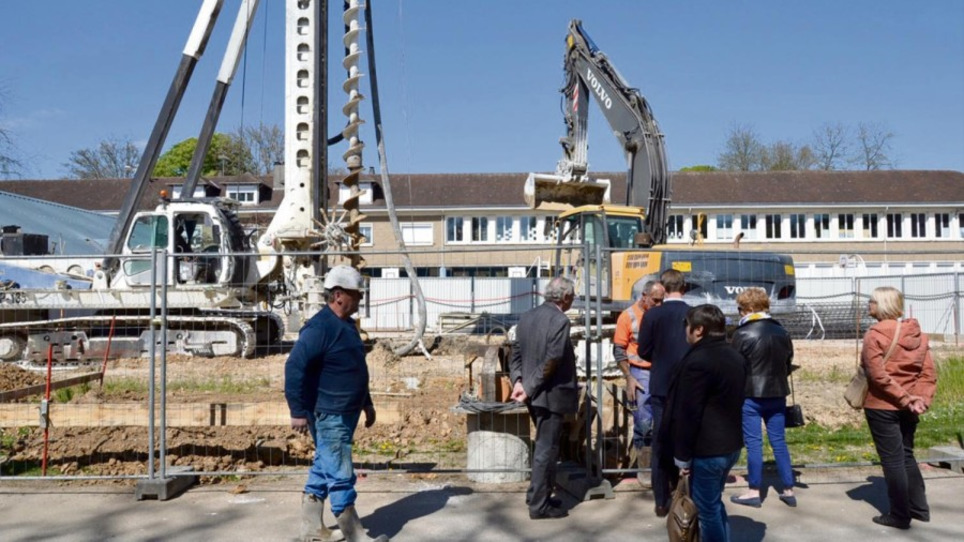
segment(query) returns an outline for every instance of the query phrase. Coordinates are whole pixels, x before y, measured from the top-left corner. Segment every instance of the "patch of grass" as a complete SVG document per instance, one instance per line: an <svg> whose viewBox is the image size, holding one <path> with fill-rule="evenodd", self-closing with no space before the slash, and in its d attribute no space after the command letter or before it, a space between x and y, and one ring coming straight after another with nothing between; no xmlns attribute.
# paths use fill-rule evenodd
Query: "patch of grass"
<svg viewBox="0 0 964 542"><path fill-rule="evenodd" d="M189 378L169 381L166 388L168 392L218 393L229 394L236 394L253 393L265 390L270 387L270 378L262 377L250 379L238 379L228 376L223 378L211 379ZM107 380L104 385L105 391L108 395L131 393L144 394L148 392L148 380L129 378Z"/></svg>
<svg viewBox="0 0 964 542"><path fill-rule="evenodd" d="M60 388L53 391L53 401L59 403L68 403L75 397L84 395L90 391L90 384L86 382L75 386L64 388Z"/></svg>
<svg viewBox="0 0 964 542"><path fill-rule="evenodd" d="M809 464L863 462L879 460L866 423L836 428L830 428L810 423L804 427L788 429L785 434L793 462ZM916 456L926 459L926 450L933 446L956 444L961 440L964 426L964 358L953 357L938 363L938 387L932 406L921 418L915 437ZM765 446L765 460L772 460L772 452Z"/></svg>

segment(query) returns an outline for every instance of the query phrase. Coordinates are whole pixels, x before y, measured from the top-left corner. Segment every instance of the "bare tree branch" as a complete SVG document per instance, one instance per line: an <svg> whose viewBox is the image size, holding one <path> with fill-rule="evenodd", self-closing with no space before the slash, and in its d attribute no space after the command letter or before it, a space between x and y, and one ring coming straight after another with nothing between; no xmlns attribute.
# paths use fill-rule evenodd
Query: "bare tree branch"
<svg viewBox="0 0 964 542"><path fill-rule="evenodd" d="M759 137L751 125L737 124L731 127L724 146L724 151L718 156L718 165L720 169L727 170L747 171L758 170L762 168L762 160L764 152L764 147L760 142Z"/></svg>
<svg viewBox="0 0 964 542"><path fill-rule="evenodd" d="M813 132L813 147L817 168L828 171L840 169L847 161L850 150L848 142L849 134L849 129L841 123L825 123Z"/></svg>
<svg viewBox="0 0 964 542"><path fill-rule="evenodd" d="M103 141L95 149L83 149L72 152L67 162L62 165L67 169L69 178L83 179L127 178L132 176L140 159L141 152L133 142L129 140L108 139Z"/></svg>
<svg viewBox="0 0 964 542"><path fill-rule="evenodd" d="M868 171L893 168L894 164L889 155L892 151L891 143L895 135L880 123L862 123L858 124L857 133L858 153L853 162Z"/></svg>

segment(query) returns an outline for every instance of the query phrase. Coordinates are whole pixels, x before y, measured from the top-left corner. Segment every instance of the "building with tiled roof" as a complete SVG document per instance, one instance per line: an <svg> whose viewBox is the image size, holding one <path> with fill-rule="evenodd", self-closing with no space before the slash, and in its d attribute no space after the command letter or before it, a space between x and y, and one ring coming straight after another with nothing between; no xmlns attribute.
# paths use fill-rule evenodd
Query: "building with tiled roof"
<svg viewBox="0 0 964 542"><path fill-rule="evenodd" d="M674 172L669 220L669 244L698 244L742 250L769 250L792 253L797 262L836 263L841 256L860 256L862 260L958 262L964 253L964 173L955 171L891 171ZM450 274L494 275L530 273L535 263L548 261L552 253L535 247L546 243L545 222L552 213L527 209L522 198L526 173L464 174L397 174L390 177L391 194L402 231L419 272L427 275ZM13 193L109 214L118 212L129 185L126 179L0 182L0 191ZM384 253L398 247L388 217L384 187L376 176L363 176L361 186L368 191L361 201L361 210L366 216L360 227L370 242L363 247L372 274L393 276L401 266L397 256ZM206 178L199 189L209 196L230 196L242 202L241 218L250 224L266 224L283 197L283 181L277 183L270 177L243 176ZM139 207L152 208L163 188L177 194L181 179L155 179ZM612 181L612 203L625 203L625 173L596 174L598 178ZM337 197L340 185L332 179L329 194Z"/></svg>

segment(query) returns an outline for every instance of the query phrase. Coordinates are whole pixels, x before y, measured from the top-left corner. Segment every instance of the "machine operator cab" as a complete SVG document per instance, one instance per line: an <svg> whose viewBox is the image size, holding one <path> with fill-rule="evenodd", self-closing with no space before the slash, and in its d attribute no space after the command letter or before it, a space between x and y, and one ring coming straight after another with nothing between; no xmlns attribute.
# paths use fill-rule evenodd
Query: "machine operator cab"
<svg viewBox="0 0 964 542"><path fill-rule="evenodd" d="M751 250L733 250L728 243L719 247L651 246L651 237L645 229L644 212L641 208L607 205L582 206L561 213L555 223L556 250L555 271L571 278L576 282L577 306L581 305L585 297L587 279L589 285L590 301L595 308L597 301L604 312L616 315L634 302L646 281L657 279L662 270L672 268L681 271L686 279L685 301L692 305L711 303L720 307L727 314L736 314L735 297L746 288L761 287L770 294L772 313L788 312L795 309L795 276L792 258L787 255Z"/></svg>
<svg viewBox="0 0 964 542"><path fill-rule="evenodd" d="M239 226L231 208L232 202L223 198L200 198L191 200L163 201L155 211L136 213L124 244L119 271L113 282L114 286L124 284L133 287L151 285L151 249L165 250L173 257L169 260L166 277L157 281L164 280L169 286L184 285L238 285L243 280L246 256L233 254L245 251L243 246L235 246L239 240L248 241L242 232L234 232ZM158 263L158 274L163 269Z"/></svg>

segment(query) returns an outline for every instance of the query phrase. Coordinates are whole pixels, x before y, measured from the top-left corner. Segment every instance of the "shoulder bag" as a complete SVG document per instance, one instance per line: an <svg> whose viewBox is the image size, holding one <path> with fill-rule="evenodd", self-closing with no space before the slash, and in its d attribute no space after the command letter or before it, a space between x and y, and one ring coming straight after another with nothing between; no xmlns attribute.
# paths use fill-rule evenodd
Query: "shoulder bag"
<svg viewBox="0 0 964 542"><path fill-rule="evenodd" d="M670 542L698 542L700 538L699 530L698 509L690 496L688 475L682 475L673 494L667 519L667 527Z"/></svg>
<svg viewBox="0 0 964 542"><path fill-rule="evenodd" d="M791 392L792 404L785 406L785 427L788 428L801 427L805 425L805 419L803 414L801 405L796 403L794 390L792 373L789 375Z"/></svg>
<svg viewBox="0 0 964 542"><path fill-rule="evenodd" d="M851 407L855 409L862 409L868 392L868 382L865 370L858 359L857 364L856 373L851 379L844 393L844 398ZM897 320L894 336L890 345L881 363L885 364L893 352L899 340L899 334L901 325L901 321Z"/></svg>

